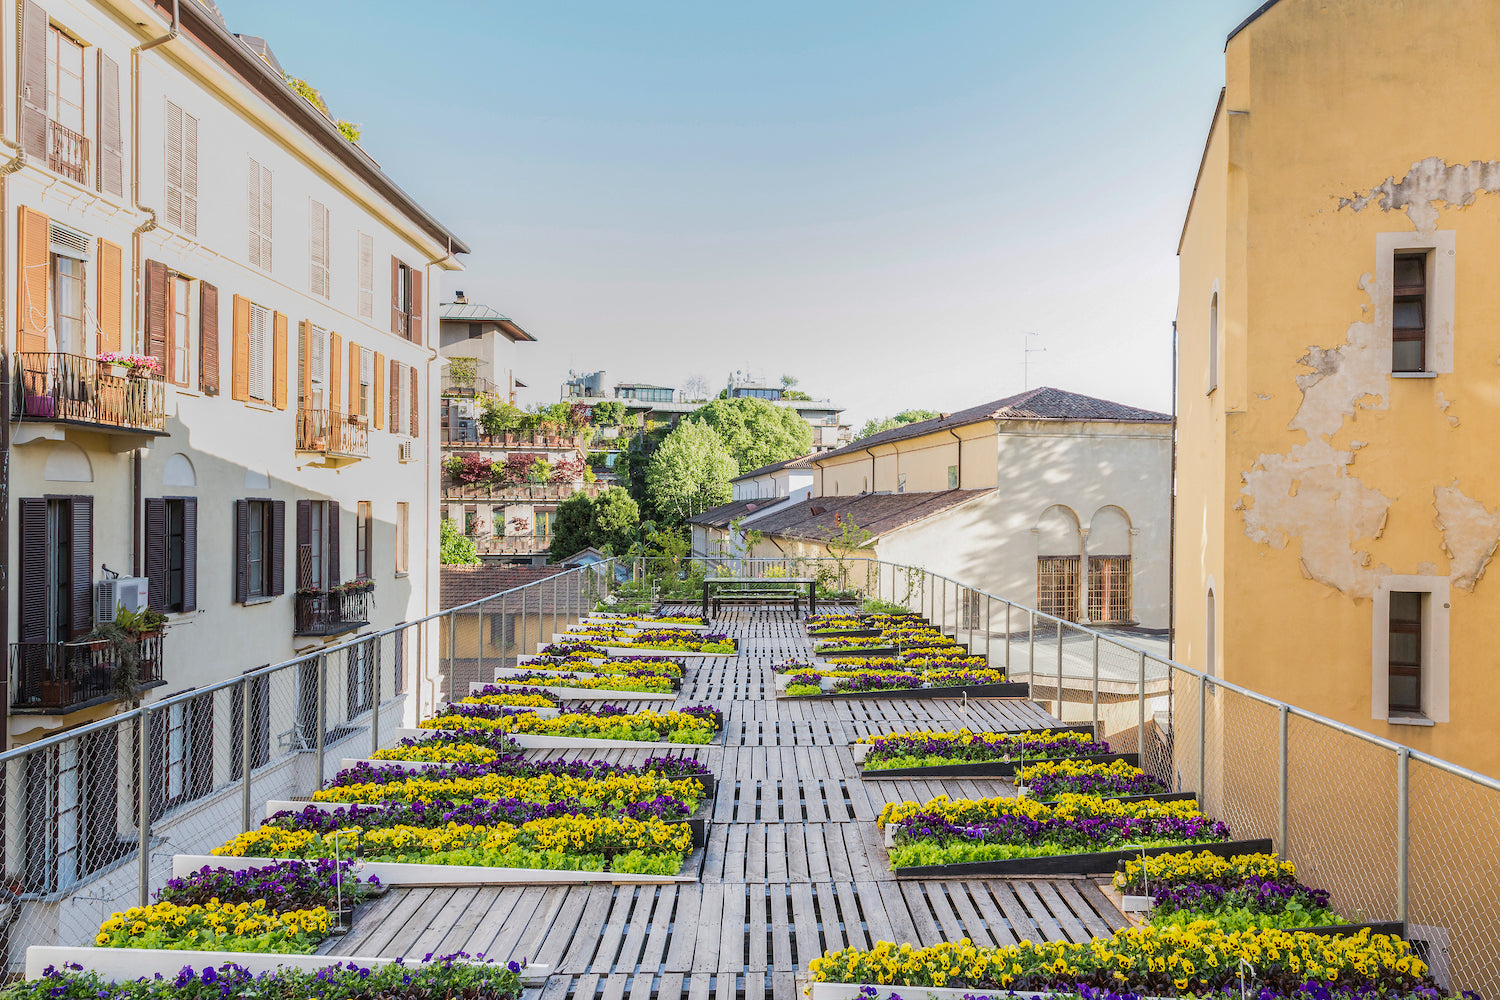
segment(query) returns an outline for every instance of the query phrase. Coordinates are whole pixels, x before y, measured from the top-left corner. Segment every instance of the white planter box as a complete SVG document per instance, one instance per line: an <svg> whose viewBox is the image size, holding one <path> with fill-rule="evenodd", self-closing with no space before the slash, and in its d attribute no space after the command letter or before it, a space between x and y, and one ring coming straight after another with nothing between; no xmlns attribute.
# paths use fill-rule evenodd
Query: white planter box
<svg viewBox="0 0 1500 1000"><path fill-rule="evenodd" d="M867 743L851 743L850 748L853 758L856 763L862 763L874 745Z"/></svg>
<svg viewBox="0 0 1500 1000"><path fill-rule="evenodd" d="M623 628L632 628L640 630L710 631L713 626L709 624L689 624L653 622L638 618L607 618L596 616L582 618L582 624L590 625Z"/></svg>
<svg viewBox="0 0 1500 1000"><path fill-rule="evenodd" d="M365 879L378 878L383 885L420 886L460 886L562 884L670 884L697 881L697 874L661 875L556 870L370 861L362 861L359 867L359 876ZM283 859L259 857L225 857L194 855L176 855L173 859L173 878L180 877L199 870L206 865L238 870L265 867ZM698 862L690 855L684 866L685 870L694 871Z"/></svg>
<svg viewBox="0 0 1500 1000"><path fill-rule="evenodd" d="M784 692L790 685L790 679L796 672L776 674L774 678L776 692ZM819 677L819 683L820 689L825 692L831 691L837 679L824 677Z"/></svg>
<svg viewBox="0 0 1500 1000"><path fill-rule="evenodd" d="M598 646L604 651L604 655L609 658L642 656L684 658L710 656L729 656L734 654L726 653L708 653L655 649L608 646ZM549 643L538 642L536 647L539 656ZM589 643L594 646L598 643Z"/></svg>
<svg viewBox="0 0 1500 1000"><path fill-rule="evenodd" d="M608 690L566 687L561 685L545 685L527 684L556 697L574 701L676 701L678 692L647 692ZM470 695L477 695L488 685L484 682L470 682ZM557 710L553 711L555 717Z"/></svg>
<svg viewBox="0 0 1500 1000"><path fill-rule="evenodd" d="M810 983L807 993L810 1000L889 1000L895 994L903 1000L961 1000L966 994L981 997L992 997L996 1000L1047 1000L1051 997L1076 995L1048 992L1026 991L1012 992L1006 989L944 988L870 985L876 992L871 996L860 992L868 987L862 984L822 983ZM1162 998L1146 997L1142 1000L1162 1000Z"/></svg>
<svg viewBox="0 0 1500 1000"><path fill-rule="evenodd" d="M61 967L65 964L81 965L85 972L94 972L111 981L118 982L152 977L158 973L170 978L186 965L199 970L206 967L217 967L230 962L257 973L284 968L312 971L343 963L375 969L389 964L396 959L372 957L325 956L309 954L288 954L160 949L32 946L27 949L25 973L27 979L39 979L48 966ZM537 984L545 980L551 967L532 964L523 971L522 981L529 984Z"/></svg>
<svg viewBox="0 0 1500 1000"><path fill-rule="evenodd" d="M539 654L533 655L521 656L517 658L519 664L523 667L527 664L543 660L548 658ZM602 656L592 657L582 660L574 661L584 663L600 663L605 662L606 657Z"/></svg>

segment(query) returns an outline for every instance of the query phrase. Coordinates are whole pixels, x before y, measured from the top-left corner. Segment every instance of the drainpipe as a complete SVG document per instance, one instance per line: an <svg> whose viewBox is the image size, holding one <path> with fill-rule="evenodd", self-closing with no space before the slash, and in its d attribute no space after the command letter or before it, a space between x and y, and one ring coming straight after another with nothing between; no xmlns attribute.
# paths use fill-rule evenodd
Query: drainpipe
<svg viewBox="0 0 1500 1000"><path fill-rule="evenodd" d="M1168 611L1169 624L1167 654L1169 660L1175 659L1175 530L1177 502L1178 394L1178 374L1177 369L1178 341L1177 324L1175 319L1172 324L1172 429L1169 483L1169 559L1168 580L1169 584Z"/></svg>
<svg viewBox="0 0 1500 1000"><path fill-rule="evenodd" d="M869 489L871 493L875 492L876 478L876 459L869 447L862 449L871 457L872 465Z"/></svg>
<svg viewBox="0 0 1500 1000"><path fill-rule="evenodd" d="M0 281L0 649L9 649L9 580L9 520L10 400L9 352L5 350L3 339L7 316L6 290L9 282ZM0 221L8 217L7 185L4 178L25 163L25 153L8 140L0 139L6 145L17 149L16 157L6 168L0 169ZM0 671L0 707L8 718L9 708L8 671ZM0 238L0 274L6 273L6 240ZM0 747L10 749L9 726L0 736ZM12 910L19 914L19 907L13 906ZM4 223L0 222L0 233Z"/></svg>
<svg viewBox="0 0 1500 1000"><path fill-rule="evenodd" d="M167 34L145 43L136 49L137 53L146 51L176 39L179 35L180 28L179 7L180 0L173 0L172 9L172 19L170 28Z"/></svg>
<svg viewBox="0 0 1500 1000"><path fill-rule="evenodd" d="M956 488L962 489L962 449L963 439L956 432L953 428L948 428L949 433L954 437L957 442Z"/></svg>

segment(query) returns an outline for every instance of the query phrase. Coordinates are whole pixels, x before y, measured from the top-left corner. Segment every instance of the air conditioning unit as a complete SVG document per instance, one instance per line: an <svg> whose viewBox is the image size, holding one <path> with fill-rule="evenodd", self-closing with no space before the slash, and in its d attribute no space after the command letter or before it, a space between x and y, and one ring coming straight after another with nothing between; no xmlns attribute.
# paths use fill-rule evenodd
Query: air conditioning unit
<svg viewBox="0 0 1500 1000"><path fill-rule="evenodd" d="M413 441L408 440L398 441L398 460L403 463L407 463L413 461L415 457Z"/></svg>
<svg viewBox="0 0 1500 1000"><path fill-rule="evenodd" d="M96 622L101 623L112 622L121 606L133 613L139 613L148 607L148 578L138 577L119 577L100 581L96 585Z"/></svg>

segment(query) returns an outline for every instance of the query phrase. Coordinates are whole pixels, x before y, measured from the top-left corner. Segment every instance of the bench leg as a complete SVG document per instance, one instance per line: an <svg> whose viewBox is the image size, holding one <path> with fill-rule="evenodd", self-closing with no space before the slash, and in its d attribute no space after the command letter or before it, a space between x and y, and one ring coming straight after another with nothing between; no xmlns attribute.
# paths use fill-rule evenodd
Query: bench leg
<svg viewBox="0 0 1500 1000"><path fill-rule="evenodd" d="M794 617L801 617L801 598L793 598L792 601L794 613Z"/></svg>

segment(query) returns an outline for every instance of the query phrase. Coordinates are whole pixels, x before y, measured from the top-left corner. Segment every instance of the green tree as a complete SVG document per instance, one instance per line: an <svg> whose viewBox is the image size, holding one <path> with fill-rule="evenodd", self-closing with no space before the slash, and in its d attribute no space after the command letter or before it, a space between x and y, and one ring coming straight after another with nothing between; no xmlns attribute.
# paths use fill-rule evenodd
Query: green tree
<svg viewBox="0 0 1500 1000"><path fill-rule="evenodd" d="M645 490L653 508L664 519L676 525L702 511L728 502L732 496L730 480L738 474L739 465L715 429L704 421L684 420L662 443L649 460L645 476Z"/></svg>
<svg viewBox="0 0 1500 1000"><path fill-rule="evenodd" d="M467 565L478 564L480 561L474 541L460 533L452 521L445 518L440 523L440 562L445 565Z"/></svg>
<svg viewBox="0 0 1500 1000"><path fill-rule="evenodd" d="M592 417L593 423L599 426L611 426L620 425L625 415L625 404L618 400L605 400L592 405Z"/></svg>
<svg viewBox="0 0 1500 1000"><path fill-rule="evenodd" d="M901 412L892 417L868 420L856 435L856 439L860 439L904 425L934 418L940 415L936 412L922 409L908 409Z"/></svg>
<svg viewBox="0 0 1500 1000"><path fill-rule="evenodd" d="M551 561L556 562L569 557L590 546L590 525L594 511L594 501L587 493L580 491L573 494L559 503L553 525L553 539L550 551Z"/></svg>
<svg viewBox="0 0 1500 1000"><path fill-rule="evenodd" d="M808 454L812 445L812 429L793 408L776 406L766 400L750 397L714 400L683 419L703 423L715 430L741 470L747 470Z"/></svg>
<svg viewBox="0 0 1500 1000"><path fill-rule="evenodd" d="M605 489L593 502L588 529L589 544L613 554L624 554L639 535L641 521L639 506L625 489L616 486Z"/></svg>

